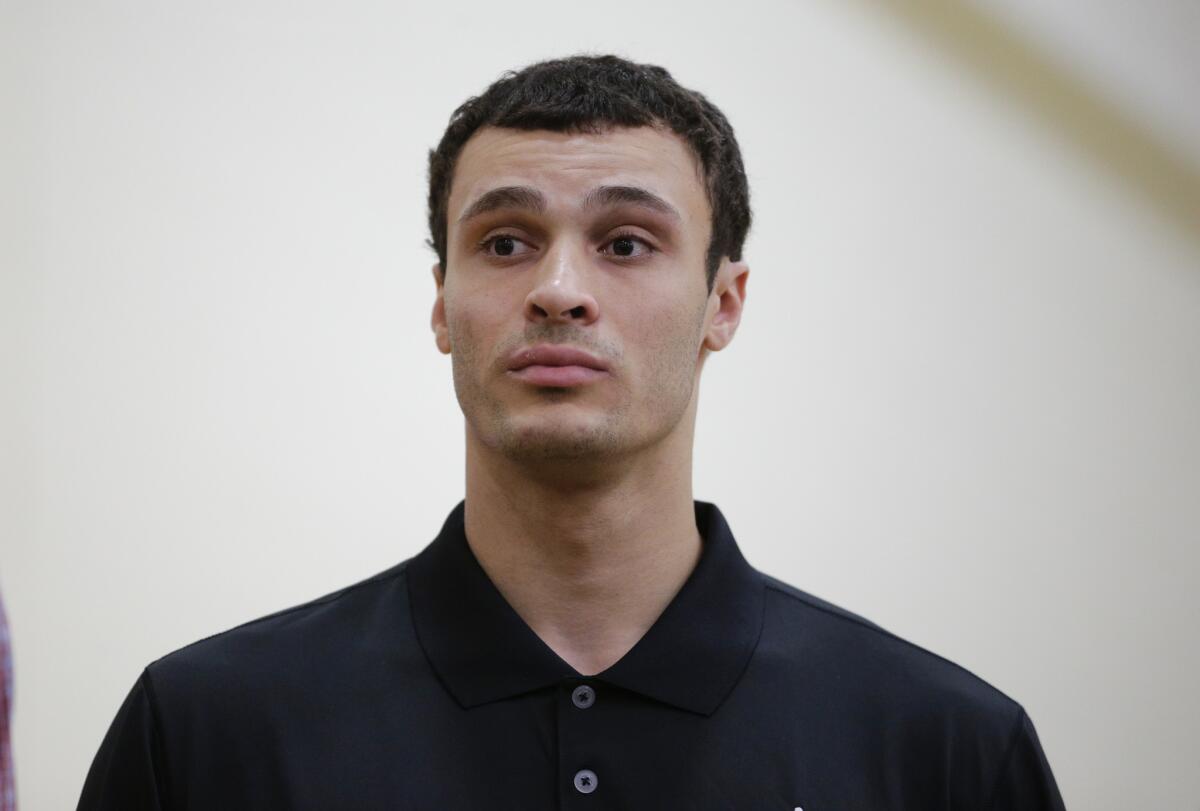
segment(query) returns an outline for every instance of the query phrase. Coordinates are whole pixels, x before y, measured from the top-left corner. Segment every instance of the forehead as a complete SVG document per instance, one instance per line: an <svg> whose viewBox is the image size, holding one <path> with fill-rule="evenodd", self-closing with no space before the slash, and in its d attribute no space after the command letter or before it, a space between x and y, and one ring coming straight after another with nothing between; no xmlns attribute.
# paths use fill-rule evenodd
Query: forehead
<svg viewBox="0 0 1200 811"><path fill-rule="evenodd" d="M564 133L540 130L531 131L486 127L476 132L466 143L456 163L448 204L448 222L455 223L472 201L492 189L503 186L531 186L542 192L553 205L569 205L583 199L591 189L608 184L641 187L667 200L683 214L685 219L707 224L709 211L701 164L687 143L676 134L653 127L618 128L599 133Z"/></svg>

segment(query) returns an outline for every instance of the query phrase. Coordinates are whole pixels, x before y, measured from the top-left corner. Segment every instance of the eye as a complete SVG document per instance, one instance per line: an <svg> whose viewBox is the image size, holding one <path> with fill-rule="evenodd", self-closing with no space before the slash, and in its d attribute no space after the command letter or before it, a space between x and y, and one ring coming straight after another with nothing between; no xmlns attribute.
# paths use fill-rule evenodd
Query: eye
<svg viewBox="0 0 1200 811"><path fill-rule="evenodd" d="M610 248L614 256L622 258L637 258L651 254L655 251L644 239L632 234L619 234L610 241L605 247Z"/></svg>
<svg viewBox="0 0 1200 811"><path fill-rule="evenodd" d="M480 248L491 256L505 258L522 255L532 250L532 246L515 236L508 234L500 234L488 238L480 243ZM523 245L526 250L522 250Z"/></svg>

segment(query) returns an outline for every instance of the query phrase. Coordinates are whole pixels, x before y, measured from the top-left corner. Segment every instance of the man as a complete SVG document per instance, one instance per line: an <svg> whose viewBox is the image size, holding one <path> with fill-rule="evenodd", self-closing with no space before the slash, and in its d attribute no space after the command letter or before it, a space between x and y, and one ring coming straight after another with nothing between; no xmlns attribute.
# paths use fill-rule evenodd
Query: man
<svg viewBox="0 0 1200 811"><path fill-rule="evenodd" d="M466 495L422 552L357 585L201 641L148 665L122 706L89 773L79 808L164 809L807 809L1059 809L1063 805L1032 724L1017 703L962 669L749 566L717 506L691 498L691 454L700 375L708 354L728 346L741 319L749 270L740 253L750 220L747 183L734 133L723 115L701 95L678 86L665 70L609 57L573 57L534 65L506 76L458 109L430 161L429 211L436 291L431 322L438 348L451 356L455 389L466 420Z"/></svg>

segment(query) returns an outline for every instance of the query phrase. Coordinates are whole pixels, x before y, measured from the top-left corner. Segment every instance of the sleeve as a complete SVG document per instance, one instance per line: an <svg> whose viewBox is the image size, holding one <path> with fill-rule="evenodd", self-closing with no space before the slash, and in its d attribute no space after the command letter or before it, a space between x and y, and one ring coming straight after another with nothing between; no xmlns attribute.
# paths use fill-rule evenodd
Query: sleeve
<svg viewBox="0 0 1200 811"><path fill-rule="evenodd" d="M86 777L77 811L166 811L165 791L165 773L162 744L148 675L144 670L118 711L100 746Z"/></svg>
<svg viewBox="0 0 1200 811"><path fill-rule="evenodd" d="M991 804L987 807L993 811L1066 811L1063 800L1031 720L1022 707L1019 713L1015 730L999 775Z"/></svg>

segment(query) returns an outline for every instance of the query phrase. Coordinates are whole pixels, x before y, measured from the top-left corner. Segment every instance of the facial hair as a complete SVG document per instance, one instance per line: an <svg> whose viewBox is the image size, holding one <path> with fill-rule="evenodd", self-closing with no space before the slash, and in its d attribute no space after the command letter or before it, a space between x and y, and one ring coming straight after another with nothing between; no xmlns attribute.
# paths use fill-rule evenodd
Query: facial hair
<svg viewBox="0 0 1200 811"><path fill-rule="evenodd" d="M535 463L556 460L612 460L635 453L662 440L679 424L694 394L706 299L697 310L660 320L662 343L644 356L646 361L636 382L625 376L624 356L619 347L593 339L585 330L571 325L531 324L522 335L489 351L474 336L467 322L452 324L449 333L454 384L457 398L472 432L486 446L517 463ZM504 360L519 347L536 343L563 343L582 348L608 361L612 378L592 385L616 386L621 394L618 404L584 420L567 403L587 396L581 390L540 387L534 396L546 404L564 404L561 412L555 407L552 415L539 419L520 419L509 402L497 396L505 370Z"/></svg>

